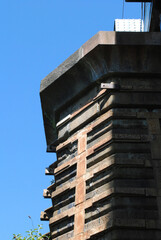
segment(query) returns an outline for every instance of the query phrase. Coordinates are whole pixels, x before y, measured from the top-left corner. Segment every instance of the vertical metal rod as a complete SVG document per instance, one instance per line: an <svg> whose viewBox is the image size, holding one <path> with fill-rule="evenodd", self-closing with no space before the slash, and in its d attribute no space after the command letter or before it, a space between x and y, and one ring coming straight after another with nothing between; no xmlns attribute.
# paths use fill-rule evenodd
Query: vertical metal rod
<svg viewBox="0 0 161 240"><path fill-rule="evenodd" d="M124 0L123 0L123 4L122 11L122 20L124 17Z"/></svg>
<svg viewBox="0 0 161 240"><path fill-rule="evenodd" d="M143 28L142 24L143 18L143 1L141 4L141 33L143 31L142 28Z"/></svg>
<svg viewBox="0 0 161 240"><path fill-rule="evenodd" d="M143 1L141 4L141 19L143 19Z"/></svg>

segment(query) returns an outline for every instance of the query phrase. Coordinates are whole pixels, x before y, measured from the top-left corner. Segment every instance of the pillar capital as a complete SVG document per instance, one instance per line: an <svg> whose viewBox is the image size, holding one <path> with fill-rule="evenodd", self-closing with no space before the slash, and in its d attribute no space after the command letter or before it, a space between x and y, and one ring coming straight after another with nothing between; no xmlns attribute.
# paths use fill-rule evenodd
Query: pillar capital
<svg viewBox="0 0 161 240"><path fill-rule="evenodd" d="M140 74L161 73L160 63L159 58L161 61L161 33L157 33L153 32L149 33L125 32L110 32L103 31L99 32L84 44L73 54L51 73L41 81L40 93L42 108L45 130L47 143L48 147L52 143L56 141L57 137L56 130L56 125L59 120L59 110L66 107L68 103L79 97L82 93L93 86L93 85L100 84L103 78L117 75ZM151 51L151 58L147 57ZM137 58L139 54L141 58ZM156 54L157 56L157 62L156 59Z"/></svg>

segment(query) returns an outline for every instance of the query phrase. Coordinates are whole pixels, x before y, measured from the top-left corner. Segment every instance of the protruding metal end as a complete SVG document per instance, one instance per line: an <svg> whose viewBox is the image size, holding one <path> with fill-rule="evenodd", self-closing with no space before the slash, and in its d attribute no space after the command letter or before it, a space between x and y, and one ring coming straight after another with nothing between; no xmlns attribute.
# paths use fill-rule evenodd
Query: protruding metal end
<svg viewBox="0 0 161 240"><path fill-rule="evenodd" d="M114 82L110 82L112 83L101 83L101 89L120 89L120 85Z"/></svg>

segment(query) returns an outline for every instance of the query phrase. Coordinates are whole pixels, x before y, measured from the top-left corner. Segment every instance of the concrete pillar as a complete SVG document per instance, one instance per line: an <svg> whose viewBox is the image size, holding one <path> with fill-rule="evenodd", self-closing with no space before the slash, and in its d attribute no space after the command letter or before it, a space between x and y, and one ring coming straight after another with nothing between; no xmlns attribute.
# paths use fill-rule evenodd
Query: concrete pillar
<svg viewBox="0 0 161 240"><path fill-rule="evenodd" d="M131 33L99 32L68 59L59 67L42 80L40 92L48 152L57 152L57 162L53 164L46 170L46 174L54 174L56 182L47 188L44 192L44 197L52 199L52 207L41 213L42 220L49 220L51 238L59 240L82 240L89 239L128 240L161 239L161 131L160 127L161 111L161 33Z"/></svg>

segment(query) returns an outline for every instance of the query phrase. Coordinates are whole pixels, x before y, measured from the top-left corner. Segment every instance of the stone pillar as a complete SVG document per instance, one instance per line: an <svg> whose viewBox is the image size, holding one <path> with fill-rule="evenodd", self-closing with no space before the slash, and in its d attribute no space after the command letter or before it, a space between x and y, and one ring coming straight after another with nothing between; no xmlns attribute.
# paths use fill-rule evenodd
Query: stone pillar
<svg viewBox="0 0 161 240"><path fill-rule="evenodd" d="M49 220L51 238L59 240L69 239L74 240L96 239L121 240L142 240L146 239L161 240L161 131L160 127L161 111L161 33L131 33L99 32L59 67L42 80L40 92L48 152L57 152L57 161L47 168L46 174L55 175L55 182L44 191L44 197L52 199L52 207L41 213L41 220Z"/></svg>

